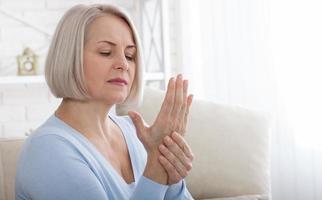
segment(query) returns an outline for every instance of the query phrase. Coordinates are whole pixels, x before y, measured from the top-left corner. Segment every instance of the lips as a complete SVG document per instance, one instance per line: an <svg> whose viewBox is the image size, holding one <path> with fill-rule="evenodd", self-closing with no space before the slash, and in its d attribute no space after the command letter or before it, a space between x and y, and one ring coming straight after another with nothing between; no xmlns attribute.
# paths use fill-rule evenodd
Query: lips
<svg viewBox="0 0 322 200"><path fill-rule="evenodd" d="M113 84L122 85L127 85L128 84L127 81L121 78L113 78L115 79L111 79L106 82L108 82Z"/></svg>

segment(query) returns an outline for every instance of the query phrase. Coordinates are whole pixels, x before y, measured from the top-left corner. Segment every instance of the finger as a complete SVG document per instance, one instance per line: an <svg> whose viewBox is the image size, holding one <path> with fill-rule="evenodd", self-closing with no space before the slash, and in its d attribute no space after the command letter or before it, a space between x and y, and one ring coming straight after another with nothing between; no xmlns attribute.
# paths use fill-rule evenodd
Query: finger
<svg viewBox="0 0 322 200"><path fill-rule="evenodd" d="M184 122L184 130L182 132L184 133L181 135L184 135L186 131L187 121L188 123L188 117L190 109L193 99L193 95L189 95L187 98L187 106L185 111Z"/></svg>
<svg viewBox="0 0 322 200"><path fill-rule="evenodd" d="M143 134L144 132L145 127L146 129L144 121L140 114L136 112L132 111L129 111L128 114L132 120L134 125L135 126L138 137L138 138L142 139L144 136Z"/></svg>
<svg viewBox="0 0 322 200"><path fill-rule="evenodd" d="M164 100L162 104L160 112L163 114L171 114L175 100L174 101L175 93L175 80L173 76L169 81L168 83L166 95L165 94Z"/></svg>
<svg viewBox="0 0 322 200"><path fill-rule="evenodd" d="M179 134L175 132L171 134L173 141L177 144L184 153L186 157L188 157L190 160L191 162L194 158L194 156L190 147L184 138Z"/></svg>
<svg viewBox="0 0 322 200"><path fill-rule="evenodd" d="M171 116L174 121L175 119L175 127L173 128L178 128L176 127L178 124L178 116L182 107L183 99L183 83L182 76L180 73L177 77L176 81L175 96L175 100L174 107L173 107Z"/></svg>
<svg viewBox="0 0 322 200"><path fill-rule="evenodd" d="M180 175L182 177L186 177L188 174L187 169L185 167L177 157L171 152L170 152L168 148L162 144L159 147L159 149L162 155L174 166L176 170Z"/></svg>
<svg viewBox="0 0 322 200"><path fill-rule="evenodd" d="M187 98L187 108L190 108L191 105L193 100L193 96L191 93ZM188 109L188 111L189 111L189 110Z"/></svg>
<svg viewBox="0 0 322 200"><path fill-rule="evenodd" d="M184 134L186 130L185 118L188 101L187 97L188 87L188 80L184 80L183 83L183 102L182 107L179 114L178 118L178 122L180 122L177 129L173 130L183 135L185 135Z"/></svg>
<svg viewBox="0 0 322 200"><path fill-rule="evenodd" d="M176 156L177 160L178 158L187 170L191 170L192 166L191 160L190 157L187 157L184 151L184 149L180 149L183 147L181 147L168 136L166 138L165 136L164 142L166 146L173 155Z"/></svg>
<svg viewBox="0 0 322 200"><path fill-rule="evenodd" d="M168 175L169 178L170 176L172 180L176 180L173 182L179 182L182 178L175 168L164 156L160 155L159 158L159 160L162 165L166 171Z"/></svg>

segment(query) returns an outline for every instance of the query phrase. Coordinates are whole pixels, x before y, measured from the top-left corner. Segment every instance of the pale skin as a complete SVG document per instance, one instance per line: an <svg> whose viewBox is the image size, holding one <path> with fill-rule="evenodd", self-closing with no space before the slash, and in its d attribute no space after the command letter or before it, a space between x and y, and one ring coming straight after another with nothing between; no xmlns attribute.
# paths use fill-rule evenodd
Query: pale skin
<svg viewBox="0 0 322 200"><path fill-rule="evenodd" d="M121 103L125 100L129 93L134 79L136 67L135 58L136 49L131 30L125 21L111 14L107 14L94 20L89 27L85 40L83 58L85 82L91 99L84 101L80 101L72 99L64 99L55 113L56 116L68 124L82 134L90 141L112 166L124 180L127 183L135 182L129 154L121 129L107 116L113 105ZM135 124L138 136L147 151L148 159L143 175L148 178L161 184L171 184L176 183L186 177L192 166L193 155L191 149L182 136L185 132L189 110L192 100L192 95L187 96L188 85L188 81L183 79L181 75L176 78L170 79L165 99L158 115L154 123L150 126L146 126L138 113L134 112L129 112L129 114ZM127 83L125 84L117 84L108 81L115 78L123 78Z"/></svg>

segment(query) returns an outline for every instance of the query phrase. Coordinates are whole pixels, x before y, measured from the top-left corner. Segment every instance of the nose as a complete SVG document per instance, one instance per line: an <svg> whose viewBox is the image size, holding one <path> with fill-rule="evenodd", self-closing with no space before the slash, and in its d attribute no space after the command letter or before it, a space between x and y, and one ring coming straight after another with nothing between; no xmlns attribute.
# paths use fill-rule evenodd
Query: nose
<svg viewBox="0 0 322 200"><path fill-rule="evenodd" d="M124 55L120 55L115 59L114 66L113 65L114 69L121 70L125 70L126 72L129 68L127 60L125 56Z"/></svg>

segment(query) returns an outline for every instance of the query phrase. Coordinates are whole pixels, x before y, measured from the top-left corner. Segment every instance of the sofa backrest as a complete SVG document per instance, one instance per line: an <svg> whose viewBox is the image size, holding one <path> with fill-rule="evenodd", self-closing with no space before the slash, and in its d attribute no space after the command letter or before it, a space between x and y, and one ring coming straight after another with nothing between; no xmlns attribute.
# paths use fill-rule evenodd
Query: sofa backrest
<svg viewBox="0 0 322 200"><path fill-rule="evenodd" d="M270 192L270 157L269 152L270 130L268 120L265 115L239 107L234 107L201 100L195 99L190 110L187 132L185 137L194 152L195 158L192 171L186 179L189 190L196 199L201 199L219 197L229 197L242 195L255 194L265 195L269 196ZM152 124L160 109L164 96L164 92L146 88L142 104L138 110L142 115L148 124ZM127 110L123 110L117 109L116 112L121 115L127 113Z"/></svg>

